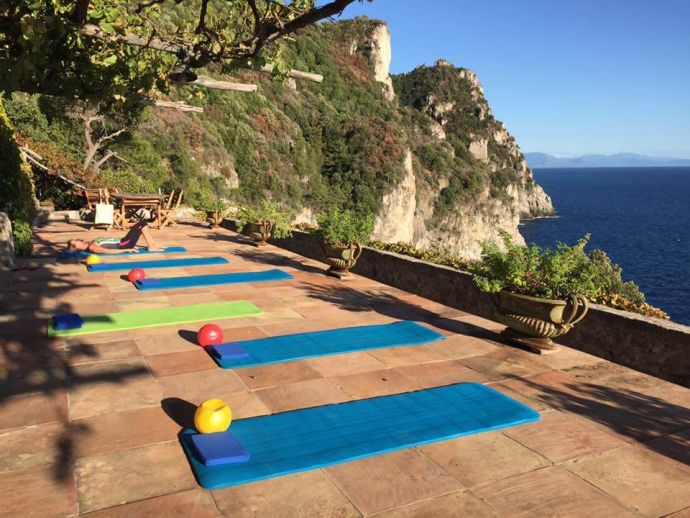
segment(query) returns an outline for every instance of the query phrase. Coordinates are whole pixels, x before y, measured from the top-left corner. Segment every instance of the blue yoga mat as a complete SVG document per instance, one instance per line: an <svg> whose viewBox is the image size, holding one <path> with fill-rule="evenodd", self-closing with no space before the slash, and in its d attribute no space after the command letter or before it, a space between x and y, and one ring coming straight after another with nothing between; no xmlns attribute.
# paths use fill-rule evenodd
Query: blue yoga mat
<svg viewBox="0 0 690 518"><path fill-rule="evenodd" d="M176 277L156 279L144 279L134 283L137 289L142 290L153 290L183 288L218 285L261 282L285 280L292 279L293 276L279 269L262 271L206 275L194 276Z"/></svg>
<svg viewBox="0 0 690 518"><path fill-rule="evenodd" d="M191 439L197 432L189 428L180 434L181 442L197 480L205 489L215 489L328 466L420 445L540 420L539 414L520 403L484 385L473 383L462 383L414 392L355 401L233 421L229 430L247 452L250 460L240 464L206 465L192 453Z"/></svg>
<svg viewBox="0 0 690 518"><path fill-rule="evenodd" d="M397 346L425 344L445 338L442 334L411 321L402 321L389 324L353 327L272 337L210 346L205 348L222 368L232 368L253 366L297 360L306 358ZM239 357L238 351L243 351L247 354Z"/></svg>
<svg viewBox="0 0 690 518"><path fill-rule="evenodd" d="M171 253L184 253L188 251L185 247L168 247L161 251L149 252L146 247L142 247L119 255L134 254L148 254ZM71 251L67 250L59 253L57 257L60 259L75 259L86 258L93 253L86 251ZM101 257L113 257L115 254L92 254Z"/></svg>
<svg viewBox="0 0 690 518"><path fill-rule="evenodd" d="M148 261L130 261L110 263L103 263L87 265L88 271L95 272L110 271L129 270L133 268L147 268L154 269L214 265L227 264L228 260L221 257L202 257L198 258L167 259Z"/></svg>

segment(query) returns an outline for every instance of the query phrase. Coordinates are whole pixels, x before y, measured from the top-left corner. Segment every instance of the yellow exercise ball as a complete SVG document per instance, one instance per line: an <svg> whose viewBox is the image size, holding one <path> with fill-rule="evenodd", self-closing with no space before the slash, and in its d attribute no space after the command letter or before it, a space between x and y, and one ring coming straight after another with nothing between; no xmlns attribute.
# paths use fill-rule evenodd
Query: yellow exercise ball
<svg viewBox="0 0 690 518"><path fill-rule="evenodd" d="M194 423L197 431L203 434L210 433L224 432L228 429L232 420L232 412L229 406L223 400L215 398L205 401L198 406L195 412L194 419Z"/></svg>
<svg viewBox="0 0 690 518"><path fill-rule="evenodd" d="M90 254L86 259L86 264L90 265L94 264L98 264L101 263L101 259L98 255L92 254Z"/></svg>

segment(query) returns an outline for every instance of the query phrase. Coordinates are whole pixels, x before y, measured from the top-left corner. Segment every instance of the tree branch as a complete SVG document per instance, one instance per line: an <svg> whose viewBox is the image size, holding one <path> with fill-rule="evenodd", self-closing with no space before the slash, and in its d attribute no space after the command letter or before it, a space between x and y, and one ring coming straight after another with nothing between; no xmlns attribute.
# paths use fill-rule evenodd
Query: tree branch
<svg viewBox="0 0 690 518"><path fill-rule="evenodd" d="M116 152L109 150L108 151L100 160L99 160L93 164L93 168L92 168L94 173L98 173L100 169L101 166L108 160L117 154Z"/></svg>
<svg viewBox="0 0 690 518"><path fill-rule="evenodd" d="M264 46L286 34L294 32L302 28L315 23L321 20L341 13L353 0L333 0L333 1L318 8L313 9L302 15L280 26L274 25L275 30L269 34L262 40L258 40L254 39L250 44L254 43L254 56Z"/></svg>
<svg viewBox="0 0 690 518"><path fill-rule="evenodd" d="M181 101L174 102L176 101L155 100L151 99L144 102L147 104L153 105L158 107L171 108L177 109L184 112L194 112L201 113L205 110L201 107L193 106L185 103Z"/></svg>
<svg viewBox="0 0 690 518"><path fill-rule="evenodd" d="M306 80L315 82L319 82L319 83L323 81L323 75L313 73L296 70L290 70L287 75L292 78ZM273 65L268 64L261 67L260 72L267 73L272 73L273 69Z"/></svg>
<svg viewBox="0 0 690 518"><path fill-rule="evenodd" d="M167 42L154 36L146 38L130 33L120 36L115 36L115 40L128 44L152 49L177 54L181 51L189 50L180 45L171 42ZM101 28L96 25L90 24L86 24L79 30L82 34L100 39L106 40L110 38Z"/></svg>
<svg viewBox="0 0 690 518"><path fill-rule="evenodd" d="M263 25L260 14L256 5L255 0L246 0L252 12L254 20L254 30L255 34L261 32Z"/></svg>
<svg viewBox="0 0 690 518"><path fill-rule="evenodd" d="M255 92L257 89L257 85L251 84L238 83L216 80L206 76L198 76L197 80L189 84L216 89L249 92Z"/></svg>
<svg viewBox="0 0 690 518"><path fill-rule="evenodd" d="M85 126L84 131L85 140L89 149L95 146L94 145L92 139L92 134L93 130L91 124L93 122L97 120L101 120L103 118L99 116L88 116L85 114L79 115L84 121Z"/></svg>
<svg viewBox="0 0 690 518"><path fill-rule="evenodd" d="M100 137L96 142L96 146L98 147L102 147L102 145L105 141L114 139L116 137L129 129L125 127L112 133L111 134Z"/></svg>
<svg viewBox="0 0 690 518"><path fill-rule="evenodd" d="M194 33L198 34L201 33L205 28L205 19L207 11L208 4L208 0L203 0L200 9L200 14L198 23Z"/></svg>

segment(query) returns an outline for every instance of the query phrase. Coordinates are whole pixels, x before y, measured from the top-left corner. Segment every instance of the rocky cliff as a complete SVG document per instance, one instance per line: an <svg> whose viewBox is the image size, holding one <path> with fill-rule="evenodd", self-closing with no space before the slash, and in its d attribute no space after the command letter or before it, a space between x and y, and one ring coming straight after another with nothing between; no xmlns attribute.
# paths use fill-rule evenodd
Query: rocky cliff
<svg viewBox="0 0 690 518"><path fill-rule="evenodd" d="M198 114L151 108L137 125L110 117L106 124L113 130L127 123L129 129L110 147L124 160L110 161L97 178L86 179L130 190L185 188L188 203L202 207L213 194L234 203L253 203L268 197L294 209L300 221L314 223L317 212L335 205L377 215L374 238L391 243L401 241L424 247L441 244L466 257L477 257L479 239L496 239L501 228L519 239L519 219L551 213L551 202L535 181L516 142L493 116L475 73L443 61L392 78L389 72L391 49L389 29L384 23L363 18L309 27L283 48L283 54L292 67L323 74L324 83L276 82L253 72L241 72L232 79L259 83L259 91L254 94L208 90L200 100L188 86L171 91L170 97L200 104L205 112ZM78 164L83 160L83 125L69 113L73 110L49 99L15 95L8 105L8 113L26 142L37 146L44 155L54 154Z"/></svg>
<svg viewBox="0 0 690 518"><path fill-rule="evenodd" d="M381 209L376 219L374 238L386 242L402 241L423 248L435 245L446 247L467 258L477 257L479 253L478 240L497 240L499 230L508 231L518 243L523 241L518 230L520 219L538 217L553 213L552 201L536 182L515 140L501 123L494 118L476 74L469 70L455 67L445 60L440 60L432 67L421 67L395 78L400 108L413 110L416 126L410 134L411 150L415 155L408 155L404 164L404 173L400 182L384 195ZM369 56L376 80L390 78L387 68L382 66L383 60L373 52ZM388 49L389 45L380 40L373 48ZM371 31L381 38L388 36L384 30ZM385 89L389 91L388 83L384 81Z"/></svg>

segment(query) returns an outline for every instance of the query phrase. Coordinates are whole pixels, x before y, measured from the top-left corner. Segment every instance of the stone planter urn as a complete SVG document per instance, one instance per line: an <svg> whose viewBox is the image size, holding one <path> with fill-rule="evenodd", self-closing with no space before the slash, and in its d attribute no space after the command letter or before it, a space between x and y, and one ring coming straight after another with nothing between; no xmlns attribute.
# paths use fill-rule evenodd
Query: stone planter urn
<svg viewBox="0 0 690 518"><path fill-rule="evenodd" d="M351 243L348 245L339 245L335 246L324 243L323 247L326 257L327 262L330 266L327 272L330 275L342 279L350 278L349 270L354 267L362 252L362 248L360 244L356 243Z"/></svg>
<svg viewBox="0 0 690 518"><path fill-rule="evenodd" d="M223 220L223 211L218 209L215 210L206 210L206 214L207 218L206 220L209 224L210 228L214 228L219 227Z"/></svg>
<svg viewBox="0 0 690 518"><path fill-rule="evenodd" d="M254 242L255 246L263 246L267 244L267 241L271 236L273 226L271 222L256 222L248 224L248 230L247 234L251 237Z"/></svg>
<svg viewBox="0 0 690 518"><path fill-rule="evenodd" d="M566 334L587 314L589 307L587 299L580 295L570 295L564 300L555 300L517 294L503 290L497 293L493 299L497 309L498 314L496 319L508 327L503 333L504 337L510 342L540 354L551 352L557 348L552 339Z"/></svg>

